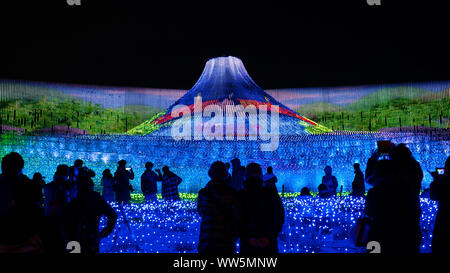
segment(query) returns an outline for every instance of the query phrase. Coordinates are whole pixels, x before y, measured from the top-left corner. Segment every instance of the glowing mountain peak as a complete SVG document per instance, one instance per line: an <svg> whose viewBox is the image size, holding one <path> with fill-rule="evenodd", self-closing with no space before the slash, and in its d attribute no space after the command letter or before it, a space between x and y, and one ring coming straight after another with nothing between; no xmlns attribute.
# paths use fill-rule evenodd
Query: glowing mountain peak
<svg viewBox="0 0 450 273"><path fill-rule="evenodd" d="M179 117L179 115L171 115L174 108L181 105L186 106L192 111L196 111L194 105L201 102L201 106L200 111L209 105L213 104L221 106L225 112L226 105L241 105L245 107L251 105L257 107L260 105L269 106L268 111L273 111L271 106L278 106L277 111L280 115L280 120L281 134L304 134L306 127L316 127L316 123L302 116L284 105L268 94L253 81L249 75L242 61L238 57L229 56L213 58L207 61L200 77L193 87L183 96L171 105L164 115L159 116L150 122L154 126L164 126L169 122ZM238 115L245 114L243 112Z"/></svg>

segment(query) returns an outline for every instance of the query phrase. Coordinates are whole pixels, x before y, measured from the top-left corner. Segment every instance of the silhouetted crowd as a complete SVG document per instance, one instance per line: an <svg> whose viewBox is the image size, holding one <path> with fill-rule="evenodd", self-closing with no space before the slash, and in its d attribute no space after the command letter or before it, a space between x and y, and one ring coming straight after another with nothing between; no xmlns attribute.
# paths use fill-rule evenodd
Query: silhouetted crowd
<svg viewBox="0 0 450 273"><path fill-rule="evenodd" d="M50 183L46 184L43 176L36 172L31 180L22 173L25 162L18 153L13 152L2 158L0 180L0 253L66 253L68 242L78 242L83 253L98 253L101 239L106 237L114 230L118 216L109 203L114 201L121 205L130 202L133 188L129 181L135 178L134 170L128 166L126 160L120 160L114 175L109 168L103 171L101 181L102 195L94 191L93 178L96 174L77 159L73 166L59 165ZM242 167L240 160L236 158L229 162L216 161L210 167L208 173L210 180L198 193L197 208L201 219L198 252L210 254L236 254L236 244L239 240L240 254L272 254L278 252L278 236L284 224L285 212L276 184L278 180L270 165L264 175L260 165L254 162ZM391 254L400 253L419 254L422 236L420 226L420 193L423 174L421 167L404 144L390 145L388 152L381 153L375 150L367 162L367 167L364 175L357 162L353 166L355 175L352 184L352 196L366 198L364 219L358 222L366 225L364 230L366 235L362 242L376 241L380 244L382 253ZM432 242L432 253L449 254L450 236L448 232L450 225L450 157L446 160L444 173L430 172L433 178L430 188L422 193L439 203ZM157 202L158 184L160 181L162 198L167 201L180 200L178 187L183 180L166 166L154 171L152 162L147 162L141 178L141 189L146 202ZM331 166L326 166L318 191L318 198L331 198L338 195L338 180L333 176ZM302 187L299 198L313 197L308 187ZM100 220L103 215L107 218L106 226L100 230ZM365 182L372 186L366 195Z"/></svg>
<svg viewBox="0 0 450 273"><path fill-rule="evenodd" d="M250 163L245 167L241 166L239 159L235 159L231 162L233 167L231 177L225 163L217 161L212 164L208 172L211 179L204 188L199 191L197 202L197 209L202 219L200 229L198 252L208 254L229 254L236 253L236 242L239 237L240 253L261 254L278 253L278 235L281 231L284 222L285 214L281 199L275 186L276 178L269 169L267 174L263 176L261 166L256 163Z"/></svg>
<svg viewBox="0 0 450 273"><path fill-rule="evenodd" d="M2 173L0 177L0 235L0 252L5 253L64 253L68 242L78 242L81 246L83 253L98 253L100 239L109 235L115 227L117 216L115 211L98 192L93 191L94 183L92 179L95 175L94 171L82 166L83 162L79 160L75 161L74 166L58 165L52 181L46 185L41 174L36 172L31 180L22 173L24 162L23 158L17 153L12 152L2 159ZM107 226L99 232L99 223L102 216L107 216Z"/></svg>

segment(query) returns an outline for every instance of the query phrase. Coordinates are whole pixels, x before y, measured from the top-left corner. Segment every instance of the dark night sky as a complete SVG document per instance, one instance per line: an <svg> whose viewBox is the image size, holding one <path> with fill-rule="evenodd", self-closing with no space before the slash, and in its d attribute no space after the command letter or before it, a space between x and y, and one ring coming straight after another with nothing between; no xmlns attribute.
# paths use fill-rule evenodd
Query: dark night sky
<svg viewBox="0 0 450 273"><path fill-rule="evenodd" d="M278 88L367 84L417 81L450 80L449 56L447 39L449 23L443 6L432 5L430 1L419 3L383 0L380 7L368 6L364 0L321 1L299 1L295 4L285 2L244 4L231 1L212 1L204 3L183 3L171 2L162 7L142 4L149 1L117 1L83 0L81 7L69 7L64 0L52 1L27 1L16 0L7 6L3 0L0 6L2 13L0 20L1 39L0 64L0 78L106 85L189 89L200 75L206 60L212 57L232 55L241 58L253 79L264 89Z"/></svg>

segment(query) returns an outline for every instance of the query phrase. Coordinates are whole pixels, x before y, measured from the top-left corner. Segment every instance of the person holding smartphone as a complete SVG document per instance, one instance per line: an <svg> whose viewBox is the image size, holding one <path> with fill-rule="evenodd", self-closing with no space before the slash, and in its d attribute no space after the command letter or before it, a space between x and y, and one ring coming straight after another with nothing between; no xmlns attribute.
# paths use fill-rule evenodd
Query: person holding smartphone
<svg viewBox="0 0 450 273"><path fill-rule="evenodd" d="M370 220L369 225L368 241L376 241L380 244L382 253L388 254L393 253L416 254L420 252L420 245L422 237L420 226L420 218L421 212L419 196L423 174L420 164L415 159L407 146L401 143L383 150L375 150L366 165L366 179L367 183L373 186L367 193L365 208L365 213ZM386 156L382 156L383 152L387 152Z"/></svg>
<svg viewBox="0 0 450 273"><path fill-rule="evenodd" d="M430 186L430 198L433 200L438 201L438 211L436 216L434 229L433 233L432 244L432 252L435 254L450 254L450 235L448 231L450 230L450 157L448 157L445 163L444 174L439 174L437 169L436 172L430 172L434 179Z"/></svg>
<svg viewBox="0 0 450 273"><path fill-rule="evenodd" d="M124 160L120 160L118 163L118 167L114 175L115 186L116 200L119 203L123 203L127 204L131 199L131 196L130 191L134 190L130 184L130 180L134 180L134 173L131 167L126 167L127 162Z"/></svg>
<svg viewBox="0 0 450 273"><path fill-rule="evenodd" d="M162 168L163 174L161 174L160 170L156 169L157 174L158 172L158 181L162 181L162 196L164 200L169 201L173 201L180 200L178 189L179 184L182 182L182 179L177 175L171 171L170 170L168 166L165 166Z"/></svg>

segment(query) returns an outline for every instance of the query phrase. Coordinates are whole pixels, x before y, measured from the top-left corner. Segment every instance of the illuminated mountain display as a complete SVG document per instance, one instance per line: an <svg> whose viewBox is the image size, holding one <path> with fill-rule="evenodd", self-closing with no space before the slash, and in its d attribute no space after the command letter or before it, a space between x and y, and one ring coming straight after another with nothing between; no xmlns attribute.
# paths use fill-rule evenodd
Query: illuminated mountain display
<svg viewBox="0 0 450 273"><path fill-rule="evenodd" d="M277 111L270 106L279 106L279 131L280 135L294 135L325 132L332 131L324 127L292 110L278 101L258 86L251 78L245 68L241 60L235 57L229 56L210 59L206 64L203 72L197 82L188 92L169 107L167 112L156 115L151 119L127 132L130 134L142 135L151 133L158 135L170 135L169 125L173 123L178 117L174 112L180 106L186 106L190 109L191 113L196 113L200 108L194 109L195 103L201 100L202 105L201 109L203 112L208 105L220 105L225 116L227 105L246 107L250 105L257 107L267 105L268 117L268 123L270 123L270 115L273 111ZM238 111L235 116L245 117L245 111ZM245 134L249 134L249 125L246 121ZM226 120L224 116L223 122L224 132L226 127ZM209 117L203 117L203 123L208 121ZM195 127L191 130L202 130L202 128ZM238 130L237 125L234 130Z"/></svg>

